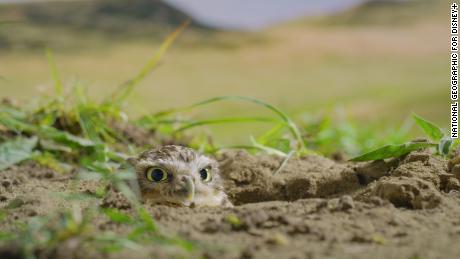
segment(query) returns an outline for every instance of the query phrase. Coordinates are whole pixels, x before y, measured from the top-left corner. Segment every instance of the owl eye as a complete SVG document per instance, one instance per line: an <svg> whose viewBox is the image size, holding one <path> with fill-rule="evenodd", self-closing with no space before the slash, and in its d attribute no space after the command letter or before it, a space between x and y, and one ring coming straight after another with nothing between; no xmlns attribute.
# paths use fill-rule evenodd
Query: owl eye
<svg viewBox="0 0 460 259"><path fill-rule="evenodd" d="M150 181L154 182L158 182L167 180L168 175L167 174L163 169L156 167L152 167L154 168L149 168L146 172L146 178Z"/></svg>
<svg viewBox="0 0 460 259"><path fill-rule="evenodd" d="M200 178L201 176L202 181L207 182L211 180L212 179L211 176L209 168L205 168L201 169L199 173L200 173Z"/></svg>

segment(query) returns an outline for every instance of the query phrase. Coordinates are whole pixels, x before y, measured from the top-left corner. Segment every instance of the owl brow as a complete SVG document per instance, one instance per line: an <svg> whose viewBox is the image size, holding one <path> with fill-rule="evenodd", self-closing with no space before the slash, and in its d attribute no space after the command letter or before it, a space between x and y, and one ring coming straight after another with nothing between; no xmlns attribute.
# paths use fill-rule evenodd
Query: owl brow
<svg viewBox="0 0 460 259"><path fill-rule="evenodd" d="M200 170L203 169L212 169L213 168L212 163L208 163L204 166L202 166L201 165Z"/></svg>
<svg viewBox="0 0 460 259"><path fill-rule="evenodd" d="M142 161L138 163L138 167L141 171L145 171L150 168L154 167L158 167L164 169L169 169L168 165L170 164L166 163L165 163L161 161Z"/></svg>
<svg viewBox="0 0 460 259"><path fill-rule="evenodd" d="M186 169L190 167L190 164L179 160L180 161L175 161L167 159L165 160L163 160L155 161L155 164L161 167L162 167L170 172L171 172L175 171L183 169L182 170Z"/></svg>

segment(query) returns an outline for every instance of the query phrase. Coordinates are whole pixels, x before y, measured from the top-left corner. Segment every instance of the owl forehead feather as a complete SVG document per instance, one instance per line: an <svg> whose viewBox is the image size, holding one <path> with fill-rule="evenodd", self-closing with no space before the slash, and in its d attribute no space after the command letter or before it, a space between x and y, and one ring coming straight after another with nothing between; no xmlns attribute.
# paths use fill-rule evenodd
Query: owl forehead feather
<svg viewBox="0 0 460 259"><path fill-rule="evenodd" d="M153 159L157 160L161 159L163 160L172 159L181 161L185 162L189 162L197 158L197 153L192 149L186 147L180 146L168 145L157 149L148 150L144 152L139 155L139 160L146 160Z"/></svg>
<svg viewBox="0 0 460 259"><path fill-rule="evenodd" d="M139 155L138 160L139 165L146 164L154 162L158 163L178 165L179 164L194 164L197 166L205 166L212 163L214 161L207 157L193 150L193 149L181 146L168 145L160 148L156 149L149 150L144 152Z"/></svg>

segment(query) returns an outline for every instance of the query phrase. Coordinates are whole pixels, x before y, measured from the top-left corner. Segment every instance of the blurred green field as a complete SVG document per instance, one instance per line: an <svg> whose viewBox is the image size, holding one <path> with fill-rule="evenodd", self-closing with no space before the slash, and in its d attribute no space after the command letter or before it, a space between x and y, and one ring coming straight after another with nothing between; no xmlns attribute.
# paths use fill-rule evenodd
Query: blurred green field
<svg viewBox="0 0 460 259"><path fill-rule="evenodd" d="M165 109L187 105L211 97L223 95L241 95L254 97L276 105L299 120L319 115L340 112L366 125L375 125L376 129L401 125L413 111L444 127L449 124L448 65L448 48L446 44L449 38L447 16L439 15L438 7L428 18L396 25L383 23L345 24L338 25L307 21L287 23L264 31L251 34L230 32L196 33L191 28L168 53L162 65L142 82L129 99L128 111L134 115L142 115ZM53 48L61 76L69 88L76 84L86 86L93 97L101 97L135 75L160 44L158 41L146 39L132 40L105 40L93 35L75 36L76 41L86 43L79 49ZM0 97L10 97L26 104L42 93L52 93L52 86L48 63L43 51L12 48L1 52L0 73ZM195 118L221 117L235 115L259 115L264 113L257 107L228 101L186 114ZM270 127L264 124L211 126L219 142L231 144L247 141L249 135L256 134ZM56 37L70 37L56 31ZM38 37L55 37L42 35L38 32Z"/></svg>
<svg viewBox="0 0 460 259"><path fill-rule="evenodd" d="M237 187L266 201L266 196L252 191L263 185L244 189L240 183L258 181L250 169L253 165L263 177L272 177L283 170L291 158L299 159L292 172L305 165L316 174L332 170L333 174L312 178L283 176L269 185L290 181L278 191L290 201L304 196L329 198L344 194L350 184L364 187L373 176L382 174L379 169L369 177L355 170L358 182L340 179L356 161L371 161L403 156L414 150L428 149L444 159L459 160L453 156L460 143L449 139L444 131L429 121L447 129L449 122L449 33L446 1L420 0L408 5L360 7L331 17L320 17L290 22L259 32L220 32L191 26L181 35L182 26L171 35L172 28L145 28L146 35L133 23L116 29L136 30L119 34L94 28L76 28L68 25L34 24L29 21L4 24L0 5L0 171L5 174L2 184L8 195L1 196L0 223L0 254L29 258L59 256L61 247L65 254L95 248L106 257L128 248L142 256L146 248L182 249L190 257L196 249L207 258L210 248L189 230L171 236L164 225L157 229L154 218L161 215L145 208L126 181L136 179L130 158L153 146L169 144L185 145L214 156L229 147L277 155L284 160L237 156L222 160L221 164L250 158L250 165L241 164L230 169L244 173L235 182ZM441 197L440 181L428 182L411 175L400 182L388 182L393 186L430 187L428 197ZM212 228L215 222L229 223L233 232L248 227L244 214L229 214L216 221L206 208ZM384 244L385 239L366 230L359 240L374 246ZM127 207L105 202L113 189L122 196L115 203L128 203ZM293 193L306 184L310 186L323 185L321 191ZM401 199L401 205L404 213L417 208L411 200ZM334 159L340 164L318 157L310 161L306 155L313 153ZM259 232L271 249L291 241L270 242ZM414 167L409 170L435 170L441 163L434 161L434 167ZM347 206L330 212L350 211L354 203L346 202ZM453 182L443 184L452 192L459 187ZM375 189L349 189L367 195ZM34 171L29 177L18 178L18 173ZM227 252L217 246L218 258ZM253 256L250 247L241 256ZM233 253L239 247L226 243ZM275 165L272 176L264 172ZM111 224L101 223L100 217L109 219ZM158 59L161 65L150 75ZM27 196L22 195L26 189L34 191ZM94 187L82 181L94 181ZM226 226L222 235L229 235ZM284 191L293 188L292 195ZM180 34L171 48L170 43ZM56 202L59 196L64 203ZM61 185L71 179L71 184Z"/></svg>

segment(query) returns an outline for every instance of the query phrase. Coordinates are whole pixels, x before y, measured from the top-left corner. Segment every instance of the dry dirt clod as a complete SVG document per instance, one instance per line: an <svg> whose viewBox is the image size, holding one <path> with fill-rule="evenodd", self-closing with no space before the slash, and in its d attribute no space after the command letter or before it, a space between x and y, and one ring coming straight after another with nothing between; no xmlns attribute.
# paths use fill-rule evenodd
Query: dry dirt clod
<svg viewBox="0 0 460 259"><path fill-rule="evenodd" d="M236 152L225 152L219 160L222 173L225 180L225 188L227 193L235 205L265 201L281 200L282 201L292 201L305 198L326 197L330 195L343 194L357 189L361 187L355 172L350 167L345 164L340 164L326 158L315 155L310 155L299 158L291 158L279 174L273 175L274 170L278 168L283 159L275 156L261 155L254 156L242 151Z"/></svg>
<svg viewBox="0 0 460 259"><path fill-rule="evenodd" d="M450 170L451 173L458 179L460 179L460 164L457 164L453 166Z"/></svg>
<svg viewBox="0 0 460 259"><path fill-rule="evenodd" d="M38 215L37 211L33 209L30 209L26 211L27 216L32 217Z"/></svg>
<svg viewBox="0 0 460 259"><path fill-rule="evenodd" d="M390 159L389 161L381 160L374 161L370 162L360 163L354 167L356 173L359 181L361 185L366 185L373 181L377 180L384 176L389 175L390 172L399 165L399 159Z"/></svg>
<svg viewBox="0 0 460 259"><path fill-rule="evenodd" d="M460 182L456 177L455 179L455 175L447 173L446 173L439 175L440 179L440 189L447 193L453 190L455 191L459 191L460 189Z"/></svg>
<svg viewBox="0 0 460 259"><path fill-rule="evenodd" d="M2 180L1 183L2 186L6 188L9 188L11 185L11 181L7 180Z"/></svg>
<svg viewBox="0 0 460 259"><path fill-rule="evenodd" d="M126 210L131 208L131 205L127 198L120 192L112 190L109 190L106 195L102 201L100 206L103 208L114 208L122 210Z"/></svg>
<svg viewBox="0 0 460 259"><path fill-rule="evenodd" d="M417 161L425 163L428 163L432 156L432 155L430 152L426 151L417 151L408 154L405 156L401 163L403 164Z"/></svg>
<svg viewBox="0 0 460 259"><path fill-rule="evenodd" d="M446 171L446 161L422 154L409 155L400 161L392 160L368 163L338 163L329 159L313 156L291 159L281 173L273 177L272 173L282 160L277 157L259 155L255 156L242 152L228 155L221 163L229 195L241 205L230 209L201 207L189 208L145 204L145 209L154 219L161 233L166 233L207 246L197 246L197 256L181 256L189 258L220 258L224 259L245 258L393 258L396 249L400 258L410 258L413 254L422 253L428 258L458 258L460 237L459 227L460 201L459 180L456 174ZM6 229L16 220L26 220L31 216L56 212L69 205L69 201L59 198L51 200L49 192L63 192L69 195L75 184L71 178L59 181L42 177L49 170L29 163L24 163L19 166L2 171L0 182L8 179L14 186L14 193L0 185L4 201L0 204L4 209L15 195L21 194L19 206L7 213L1 226ZM92 254L86 245L70 238L68 242L56 244L57 249L48 253L41 253L42 258L49 258L53 255L65 256L72 252L78 253L79 258L101 258L100 254ZM172 258L170 251L183 251L174 246L156 246L150 242L135 249L135 258ZM132 230L128 225L111 222L104 215L102 219L95 219L94 235L108 231L119 234L129 234ZM134 215L134 208L125 207L125 197L112 189L108 189L109 195L100 201L104 206L124 209L123 213ZM93 193L100 185L93 183L79 183L78 192ZM124 254L105 254L109 258L126 258L133 255L133 250L128 249ZM14 185L14 180L21 176L23 180L18 185ZM86 206L83 201L70 201L82 207ZM36 177L30 177L31 170ZM0 247L0 256L4 255ZM35 204L34 199L41 203Z"/></svg>
<svg viewBox="0 0 460 259"><path fill-rule="evenodd" d="M346 195L341 197L340 196L339 203L339 208L344 211L346 211L354 208L355 207L354 202L352 197L348 195Z"/></svg>
<svg viewBox="0 0 460 259"><path fill-rule="evenodd" d="M447 166L448 166L448 170L451 171L451 170L455 165L460 164L460 149L458 146L455 151L453 153L452 158L448 161Z"/></svg>
<svg viewBox="0 0 460 259"><path fill-rule="evenodd" d="M406 177L399 177L397 178L389 178L379 181L375 187L373 194L389 201L396 207L402 207L412 209L428 209L436 207L442 202L442 198L431 182L419 179Z"/></svg>

